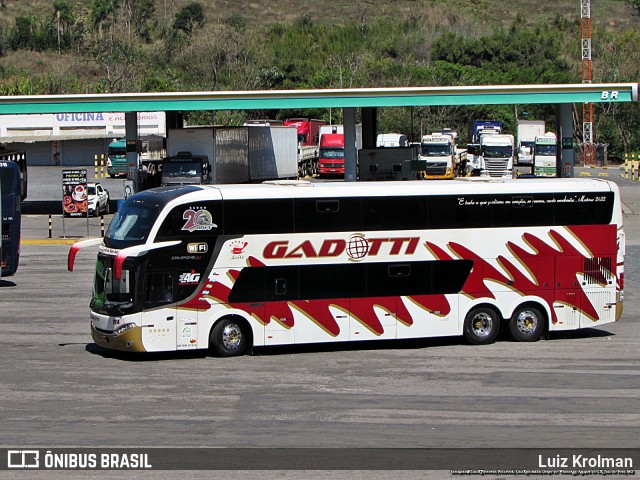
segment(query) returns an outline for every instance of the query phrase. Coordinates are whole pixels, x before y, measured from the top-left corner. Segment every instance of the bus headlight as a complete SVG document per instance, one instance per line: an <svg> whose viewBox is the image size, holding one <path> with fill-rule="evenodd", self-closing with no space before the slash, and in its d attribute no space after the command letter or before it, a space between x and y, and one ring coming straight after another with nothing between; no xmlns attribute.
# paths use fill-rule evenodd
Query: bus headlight
<svg viewBox="0 0 640 480"><path fill-rule="evenodd" d="M115 330L114 329L113 335L117 336L121 335L127 331L135 327L137 325L134 323L128 323L124 325Z"/></svg>

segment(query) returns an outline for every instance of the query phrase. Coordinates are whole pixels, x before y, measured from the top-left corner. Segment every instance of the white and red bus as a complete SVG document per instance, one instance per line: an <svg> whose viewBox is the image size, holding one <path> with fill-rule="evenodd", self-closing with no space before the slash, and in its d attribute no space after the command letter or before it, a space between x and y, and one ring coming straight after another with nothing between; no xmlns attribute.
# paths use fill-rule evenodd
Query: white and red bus
<svg viewBox="0 0 640 480"><path fill-rule="evenodd" d="M624 243L620 195L616 184L600 179L521 179L517 180L455 180L448 182L386 182L326 183L286 182L252 185L210 185L152 189L130 197L112 221L105 238L76 243L69 252L69 270L80 248L100 242L91 308L91 333L96 344L113 349L138 352L207 349L220 356L236 356L257 346L382 339L403 339L462 335L472 344L492 343L503 328L517 341L536 341L543 333L599 326L618 320L622 312Z"/></svg>

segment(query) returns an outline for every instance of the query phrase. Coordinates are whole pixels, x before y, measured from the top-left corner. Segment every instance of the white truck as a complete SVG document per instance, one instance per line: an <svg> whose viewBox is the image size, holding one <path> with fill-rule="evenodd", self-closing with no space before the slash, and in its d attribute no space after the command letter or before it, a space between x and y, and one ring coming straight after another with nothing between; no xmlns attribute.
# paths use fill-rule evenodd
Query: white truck
<svg viewBox="0 0 640 480"><path fill-rule="evenodd" d="M379 148L405 148L409 146L409 142L407 136L403 134L395 133L387 133L385 134L378 134L376 141L376 147Z"/></svg>
<svg viewBox="0 0 640 480"><path fill-rule="evenodd" d="M513 135L507 134L494 134L491 133L480 136L480 154L478 158L477 175L484 177L495 177L510 178L513 176L514 154L514 139Z"/></svg>
<svg viewBox="0 0 640 480"><path fill-rule="evenodd" d="M557 177L557 138L554 132L548 132L543 135L540 135L535 138L534 155L534 176L551 177Z"/></svg>
<svg viewBox="0 0 640 480"><path fill-rule="evenodd" d="M207 183L244 183L283 179L293 179L298 177L298 154L297 131L294 127L276 126L245 126L241 127L193 127L178 129L170 129L167 134L167 155L162 164L162 185L200 184Z"/></svg>
<svg viewBox="0 0 640 480"><path fill-rule="evenodd" d="M417 159L420 166L418 172L419 177L429 179L449 179L454 178L458 161L456 150L456 139L454 135L447 133L436 132L422 137Z"/></svg>
<svg viewBox="0 0 640 480"><path fill-rule="evenodd" d="M533 165L533 154L535 139L545 133L545 122L542 120L518 120L517 125L517 165Z"/></svg>

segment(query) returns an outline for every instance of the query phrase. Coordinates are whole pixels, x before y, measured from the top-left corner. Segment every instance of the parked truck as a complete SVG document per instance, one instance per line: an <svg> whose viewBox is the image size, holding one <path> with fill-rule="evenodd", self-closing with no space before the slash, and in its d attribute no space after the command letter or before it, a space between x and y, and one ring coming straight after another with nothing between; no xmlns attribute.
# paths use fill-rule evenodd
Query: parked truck
<svg viewBox="0 0 640 480"><path fill-rule="evenodd" d="M297 178L298 174L297 141L297 132L295 128L276 126L245 126L241 127L198 127L169 130L167 140L167 156L162 163L162 185L169 185L203 183L244 183Z"/></svg>
<svg viewBox="0 0 640 480"><path fill-rule="evenodd" d="M160 167L166 154L164 137L157 135L148 135L137 140L136 148L137 154L137 163L140 179L141 189L145 189L159 186L160 180ZM127 146L126 138L115 139L108 145L107 154L107 172L111 178L121 176L126 177L128 173Z"/></svg>
<svg viewBox="0 0 640 480"><path fill-rule="evenodd" d="M545 133L545 122L542 120L518 120L517 125L517 165L533 165L533 155L535 139Z"/></svg>
<svg viewBox="0 0 640 480"><path fill-rule="evenodd" d="M477 175L485 177L503 177L510 178L513 176L514 144L514 139L513 135L507 134L498 134L491 133L481 135L480 140L480 153L477 165L477 167L471 175Z"/></svg>
<svg viewBox="0 0 640 480"><path fill-rule="evenodd" d="M483 176L488 174L484 159L482 152L482 148L483 138L490 136L502 134L503 126L502 122L491 120L476 120L469 123L469 142L467 145L467 153L466 170L465 174L471 176Z"/></svg>
<svg viewBox="0 0 640 480"><path fill-rule="evenodd" d="M557 154L558 150L557 145L557 138L554 132L548 132L543 135L539 135L535 138L534 153L534 176L551 177L557 177Z"/></svg>
<svg viewBox="0 0 640 480"><path fill-rule="evenodd" d="M291 118L284 121L285 126L295 127L297 131L298 151L298 175L302 177L315 175L317 172L319 156L319 145L320 129L327 124L319 119L301 118Z"/></svg>
<svg viewBox="0 0 640 480"><path fill-rule="evenodd" d="M428 179L449 179L454 178L458 162L458 158L456 155L456 144L453 134L446 134L438 132L422 136L418 157L418 177Z"/></svg>
<svg viewBox="0 0 640 480"><path fill-rule="evenodd" d="M331 125L331 133L322 133L320 136L320 142L318 168L317 172L320 177L332 176L333 177L344 177L345 167L344 159L345 155L345 143L344 129L343 125ZM356 133L355 146L356 154L362 147L362 125L356 125Z"/></svg>
<svg viewBox="0 0 640 480"><path fill-rule="evenodd" d="M376 147L381 148L404 148L409 146L409 142L407 136L403 134L395 133L387 133L385 134L378 134L376 141Z"/></svg>
<svg viewBox="0 0 640 480"><path fill-rule="evenodd" d="M502 133L503 127L503 123L499 121L489 120L475 120L469 124L469 129L468 144L480 144L480 137L484 134L498 134Z"/></svg>

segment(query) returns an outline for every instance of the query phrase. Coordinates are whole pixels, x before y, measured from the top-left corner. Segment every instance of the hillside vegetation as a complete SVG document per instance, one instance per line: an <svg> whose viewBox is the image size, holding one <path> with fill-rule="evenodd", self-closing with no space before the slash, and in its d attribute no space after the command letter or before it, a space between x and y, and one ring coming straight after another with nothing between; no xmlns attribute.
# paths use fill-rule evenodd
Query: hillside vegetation
<svg viewBox="0 0 640 480"><path fill-rule="evenodd" d="M581 83L580 0L560 0L553 2L474 0L379 0L315 2L284 0L277 1L105 0L0 0L0 95L149 91L227 90L553 83ZM632 0L600 0L592 2L593 70L594 82L638 82L640 22ZM379 131L401 131L417 139L420 134L445 127L458 128L465 136L468 119L481 117L501 120L514 131L516 108L521 118L543 119L554 128L554 107L547 105L501 106L388 108L379 110ZM608 144L610 156L640 149L640 116L637 104L596 104L595 141ZM341 111L306 110L302 111L258 111L190 112L189 123L240 124L247 118L310 116L340 122ZM575 107L576 125L580 131L582 107ZM576 130L576 139L579 143L582 133Z"/></svg>

